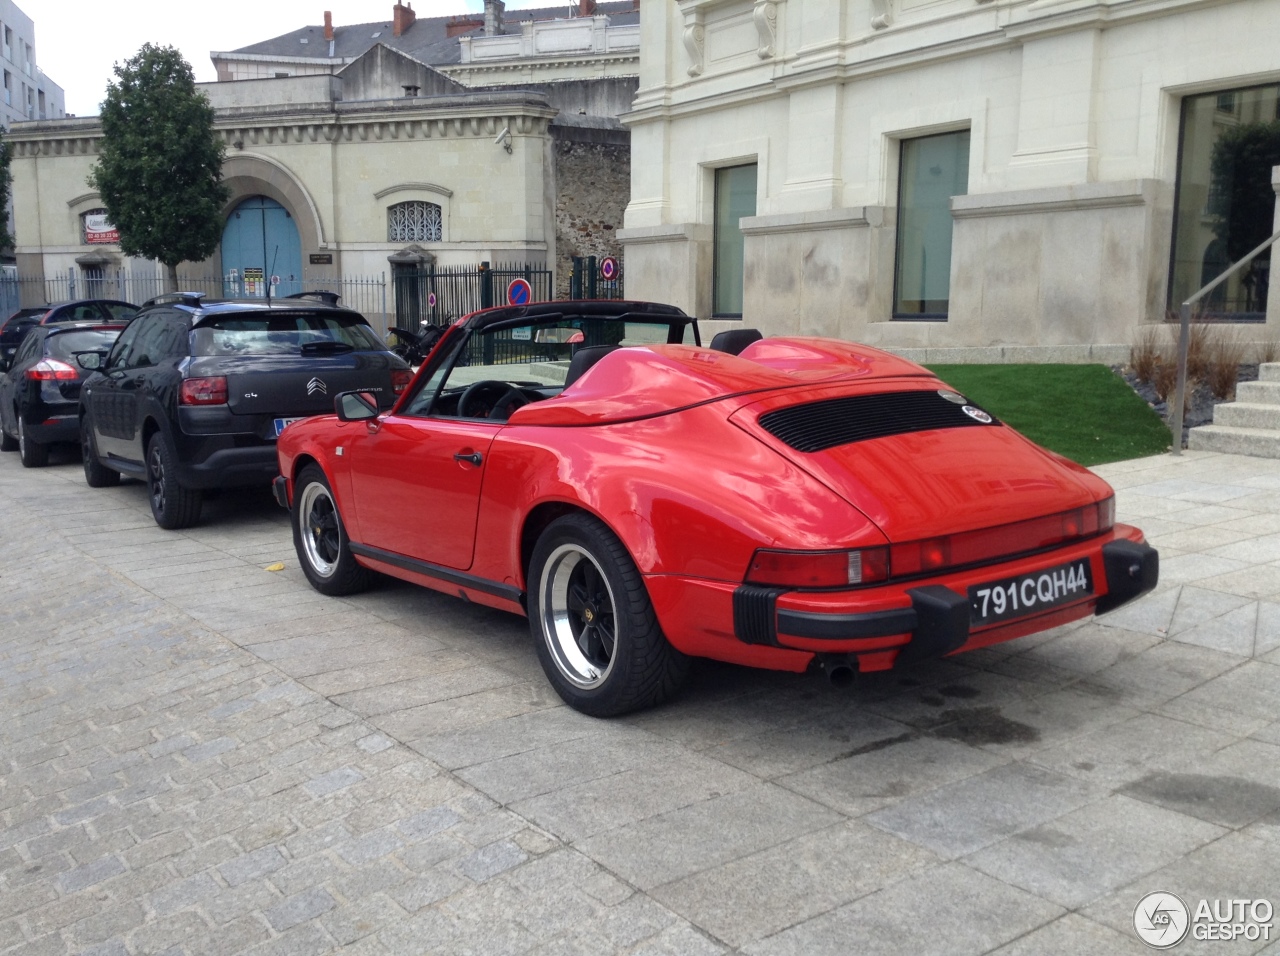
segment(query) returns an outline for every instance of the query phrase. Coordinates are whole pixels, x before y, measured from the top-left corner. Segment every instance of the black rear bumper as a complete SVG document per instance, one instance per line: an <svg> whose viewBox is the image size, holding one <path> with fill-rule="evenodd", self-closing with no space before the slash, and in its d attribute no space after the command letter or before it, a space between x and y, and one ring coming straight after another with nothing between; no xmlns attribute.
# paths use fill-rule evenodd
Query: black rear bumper
<svg viewBox="0 0 1280 956"><path fill-rule="evenodd" d="M897 657L898 664L946 655L962 647L969 638L971 610L967 596L942 585L926 585L908 590L911 607L851 614L816 613L776 608L777 600L786 591L743 584L733 593L734 633L744 643L784 646L778 640L779 634L810 640L843 641L885 637L907 633L913 635ZM1106 613L1153 589L1158 581L1158 552L1148 545L1118 539L1101 547L1108 592L1097 599L1095 614Z"/></svg>

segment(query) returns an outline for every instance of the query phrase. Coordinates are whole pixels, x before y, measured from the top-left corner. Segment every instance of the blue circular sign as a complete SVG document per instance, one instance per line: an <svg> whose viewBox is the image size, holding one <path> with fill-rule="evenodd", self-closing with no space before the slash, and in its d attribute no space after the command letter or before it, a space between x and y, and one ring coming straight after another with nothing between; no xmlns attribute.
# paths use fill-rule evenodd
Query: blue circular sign
<svg viewBox="0 0 1280 956"><path fill-rule="evenodd" d="M618 260L614 257L610 256L603 259L599 267L601 276L607 281L612 281L619 275L619 265Z"/></svg>
<svg viewBox="0 0 1280 956"><path fill-rule="evenodd" d="M532 290L528 281L522 278L517 278L512 280L507 289L507 297L509 305L526 305L530 303L532 299Z"/></svg>

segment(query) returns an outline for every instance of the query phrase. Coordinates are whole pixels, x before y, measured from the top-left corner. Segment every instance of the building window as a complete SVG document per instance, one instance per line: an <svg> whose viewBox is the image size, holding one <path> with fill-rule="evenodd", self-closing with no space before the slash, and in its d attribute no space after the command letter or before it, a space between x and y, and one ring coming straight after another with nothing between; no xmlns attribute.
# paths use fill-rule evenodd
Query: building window
<svg viewBox="0 0 1280 956"><path fill-rule="evenodd" d="M409 201L393 205L388 208L388 239L392 242L438 242L442 240L442 209L438 204L422 201Z"/></svg>
<svg viewBox="0 0 1280 956"><path fill-rule="evenodd" d="M950 197L967 194L970 134L968 130L902 141L901 147L895 274L894 318L944 318L948 315L953 223L950 205Z"/></svg>
<svg viewBox="0 0 1280 956"><path fill-rule="evenodd" d="M1280 164L1280 86L1270 86L1218 91L1183 99L1168 306L1174 309L1273 233L1275 196L1271 183L1271 167ZM1271 251L1267 251L1200 301L1204 312L1236 321L1261 321L1265 319Z"/></svg>
<svg viewBox="0 0 1280 956"><path fill-rule="evenodd" d="M740 228L740 219L756 215L757 175L757 164L717 169L715 175L713 315L728 317L742 317L743 311L744 267L744 241Z"/></svg>

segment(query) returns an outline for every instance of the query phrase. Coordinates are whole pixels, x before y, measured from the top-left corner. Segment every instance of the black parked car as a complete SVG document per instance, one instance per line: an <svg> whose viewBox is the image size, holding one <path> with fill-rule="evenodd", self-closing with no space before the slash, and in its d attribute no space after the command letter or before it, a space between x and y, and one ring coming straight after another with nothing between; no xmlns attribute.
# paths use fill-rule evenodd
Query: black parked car
<svg viewBox="0 0 1280 956"><path fill-rule="evenodd" d="M20 344L28 331L39 324L42 317L48 310L47 306L20 309L13 313L0 324L0 372L10 366Z"/></svg>
<svg viewBox="0 0 1280 956"><path fill-rule="evenodd" d="M47 306L40 323L46 325L68 322L117 322L128 323L137 313L140 307L124 301L105 299L86 299Z"/></svg>
<svg viewBox="0 0 1280 956"><path fill-rule="evenodd" d="M373 391L382 408L389 408L413 377L406 363L390 352L360 313L337 306L335 294L305 293L273 301L205 301L198 294L176 294L148 302L107 354L80 356L81 365L101 368L85 382L80 401L80 432L86 481L94 488L116 483L122 473L147 481L154 518L162 528L188 527L198 519L203 489L270 483L278 472L275 443L282 429L299 418L332 411L333 396L344 390Z"/></svg>
<svg viewBox="0 0 1280 956"><path fill-rule="evenodd" d="M40 467L47 464L50 445L57 442L77 442L79 438L78 406L82 381L90 374L81 368L75 358L78 353L92 353L110 348L125 326L121 323L110 325L80 323L51 326L36 326L30 329L18 348L13 363L0 379L0 451L20 450L23 466Z"/></svg>

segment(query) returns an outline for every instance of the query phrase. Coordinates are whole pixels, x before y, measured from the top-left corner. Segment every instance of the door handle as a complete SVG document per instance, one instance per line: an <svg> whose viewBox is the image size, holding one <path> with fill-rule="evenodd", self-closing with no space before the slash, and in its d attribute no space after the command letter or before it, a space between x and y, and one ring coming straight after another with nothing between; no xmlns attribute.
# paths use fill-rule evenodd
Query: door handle
<svg viewBox="0 0 1280 956"><path fill-rule="evenodd" d="M474 465L479 466L482 462L482 456L478 453L473 453L468 454L456 453L453 456L454 460L460 462L469 462Z"/></svg>

